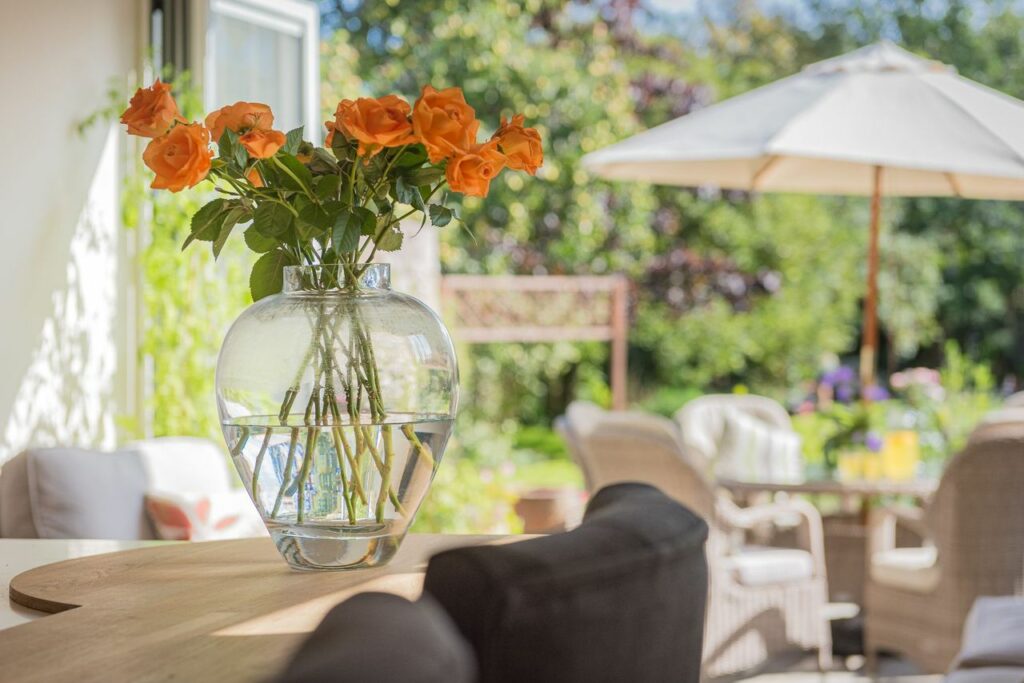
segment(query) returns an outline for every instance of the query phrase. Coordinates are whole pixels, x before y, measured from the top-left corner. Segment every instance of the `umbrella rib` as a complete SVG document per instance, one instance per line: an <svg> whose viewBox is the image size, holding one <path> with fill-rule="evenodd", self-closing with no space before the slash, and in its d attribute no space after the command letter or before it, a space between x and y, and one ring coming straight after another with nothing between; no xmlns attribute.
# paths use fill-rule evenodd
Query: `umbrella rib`
<svg viewBox="0 0 1024 683"><path fill-rule="evenodd" d="M923 82L930 88L951 103L978 126L991 138L995 140L1011 152L1018 162L1024 164L1024 156L1011 144L1005 139L990 128L973 113L954 98L947 94L940 88L935 87L929 80L923 78Z"/></svg>
<svg viewBox="0 0 1024 683"><path fill-rule="evenodd" d="M781 158L779 155L769 155L766 160L755 173L752 178L750 186L751 191L758 191L765 176L776 167Z"/></svg>
<svg viewBox="0 0 1024 683"><path fill-rule="evenodd" d="M960 185L954 174L950 172L945 172L944 175L950 186L955 196L959 198L963 197Z"/></svg>

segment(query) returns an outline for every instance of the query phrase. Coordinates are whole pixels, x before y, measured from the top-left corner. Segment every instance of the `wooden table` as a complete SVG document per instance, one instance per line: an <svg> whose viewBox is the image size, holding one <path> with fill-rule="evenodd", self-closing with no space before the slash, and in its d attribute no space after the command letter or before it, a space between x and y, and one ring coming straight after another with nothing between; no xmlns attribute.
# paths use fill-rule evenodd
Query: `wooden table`
<svg viewBox="0 0 1024 683"><path fill-rule="evenodd" d="M438 535L410 535L390 564L381 568L347 572L297 572L288 568L269 539L173 544L75 559L39 567L13 577L9 587L11 600L23 606L52 614L0 632L0 683L131 682L226 683L263 681L285 662L296 646L332 606L358 592L374 590L418 597L427 558L441 550L464 545L507 542L521 537Z"/></svg>
<svg viewBox="0 0 1024 683"><path fill-rule="evenodd" d="M10 581L17 575L37 567L70 559L137 548L170 544L175 542L161 541L139 541L72 539L14 539L0 538L0 596L0 631L48 615L46 613L20 605L8 599Z"/></svg>
<svg viewBox="0 0 1024 683"><path fill-rule="evenodd" d="M778 492L806 494L829 494L841 496L869 498L873 497L902 495L927 500L935 491L939 481L932 479L924 479L904 481L876 480L863 480L843 481L832 479L810 480L792 483L743 481L722 479L717 483L734 494L745 495L764 492Z"/></svg>

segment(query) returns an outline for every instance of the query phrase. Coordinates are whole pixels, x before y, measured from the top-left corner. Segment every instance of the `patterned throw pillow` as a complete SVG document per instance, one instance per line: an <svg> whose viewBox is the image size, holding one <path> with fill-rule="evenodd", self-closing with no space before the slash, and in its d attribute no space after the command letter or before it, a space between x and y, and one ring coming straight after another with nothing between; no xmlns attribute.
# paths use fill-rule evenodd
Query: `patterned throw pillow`
<svg viewBox="0 0 1024 683"><path fill-rule="evenodd" d="M264 536L269 535L245 490L235 490L227 492L211 494L201 493L152 492L145 495L146 510L159 538L165 540L220 540Z"/></svg>
<svg viewBox="0 0 1024 683"><path fill-rule="evenodd" d="M794 432L777 428L739 411L731 411L725 416L723 433L718 444L718 453L715 465L716 477L744 481L798 482L803 480L803 459L800 436Z"/></svg>

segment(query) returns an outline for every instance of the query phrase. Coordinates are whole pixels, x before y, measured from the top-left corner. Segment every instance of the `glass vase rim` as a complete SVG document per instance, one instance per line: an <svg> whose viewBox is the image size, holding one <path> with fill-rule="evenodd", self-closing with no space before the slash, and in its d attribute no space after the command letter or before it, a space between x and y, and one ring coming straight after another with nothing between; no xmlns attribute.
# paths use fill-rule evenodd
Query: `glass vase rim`
<svg viewBox="0 0 1024 683"><path fill-rule="evenodd" d="M389 290L391 285L391 265L386 263L357 264L349 270L338 264L296 265L285 266L283 272L283 294L295 294L346 292L372 290Z"/></svg>

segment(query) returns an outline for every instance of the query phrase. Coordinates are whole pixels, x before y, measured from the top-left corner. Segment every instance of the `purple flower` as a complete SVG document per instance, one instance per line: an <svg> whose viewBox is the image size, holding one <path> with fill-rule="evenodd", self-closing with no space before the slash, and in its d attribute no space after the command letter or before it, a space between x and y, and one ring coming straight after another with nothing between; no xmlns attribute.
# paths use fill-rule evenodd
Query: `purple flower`
<svg viewBox="0 0 1024 683"><path fill-rule="evenodd" d="M875 385L866 388L864 392L864 397L870 401L884 401L890 398L889 392L883 387Z"/></svg>
<svg viewBox="0 0 1024 683"><path fill-rule="evenodd" d="M854 396L854 391L852 387L846 384L837 386L835 394L837 400L844 403L852 400Z"/></svg>
<svg viewBox="0 0 1024 683"><path fill-rule="evenodd" d="M865 446L872 452L878 452L882 449L883 441L881 437L876 432L868 432L865 439Z"/></svg>
<svg viewBox="0 0 1024 683"><path fill-rule="evenodd" d="M826 384L835 385L840 384L851 383L855 380L856 376L854 369L846 366L841 366L825 373L822 377L822 382Z"/></svg>

